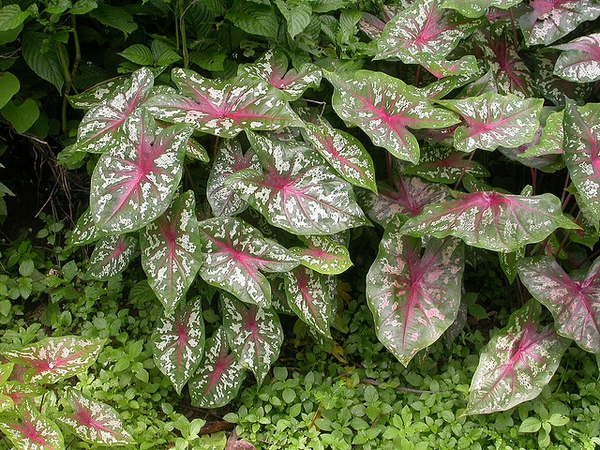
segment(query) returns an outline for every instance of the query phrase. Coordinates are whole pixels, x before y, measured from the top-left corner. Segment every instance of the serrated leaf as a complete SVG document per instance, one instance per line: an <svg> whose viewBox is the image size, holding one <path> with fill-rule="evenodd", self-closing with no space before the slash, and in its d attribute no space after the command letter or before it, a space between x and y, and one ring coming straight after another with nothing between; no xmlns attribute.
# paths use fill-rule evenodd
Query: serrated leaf
<svg viewBox="0 0 600 450"><path fill-rule="evenodd" d="M23 12L18 4L10 4L5 6L0 9L0 31L8 31L13 29L19 26L24 23L27 18L31 15L31 11L32 10L28 9Z"/></svg>
<svg viewBox="0 0 600 450"><path fill-rule="evenodd" d="M188 191L176 199L166 212L155 221L147 225L140 236L141 258L142 266L148 277L149 283L166 310L167 315L171 313L179 301L183 298L194 280L201 265L198 255L201 246L196 215L194 191Z"/></svg>
<svg viewBox="0 0 600 450"><path fill-rule="evenodd" d="M493 337L483 351L471 384L467 409L467 414L485 414L507 410L521 403L537 397L557 369L563 354L570 342L561 338L549 327L539 330L539 318L541 314L541 306L532 299L522 308L511 315L508 326Z"/></svg>
<svg viewBox="0 0 600 450"><path fill-rule="evenodd" d="M341 76L328 72L325 77L335 86L332 104L337 114L349 125L359 126L371 139L374 144L385 148L398 158L414 163L419 161L419 145L415 137L407 128L444 128L458 123L458 117L449 111L433 107L429 101L421 95L417 89L407 85L403 82L384 73L359 70L348 76Z"/></svg>
<svg viewBox="0 0 600 450"><path fill-rule="evenodd" d="M399 231L402 222L397 215L389 224L380 244L378 256L368 272L366 292L368 306L373 314L378 338L395 357L406 367L416 353L435 342L455 320L460 304L464 255L463 246L459 239L430 240L421 257L421 240L402 235Z"/></svg>
<svg viewBox="0 0 600 450"><path fill-rule="evenodd" d="M139 65L147 66L151 66L155 63L154 57L151 51L147 46L140 44L133 44L121 52L118 52L117 54L132 62Z"/></svg>
<svg viewBox="0 0 600 450"><path fill-rule="evenodd" d="M181 302L173 315L160 317L152 335L151 340L154 361L161 372L170 379L177 393L180 394L183 387L194 373L201 363L204 352L205 335L200 296L187 303Z"/></svg>
<svg viewBox="0 0 600 450"><path fill-rule="evenodd" d="M456 10L465 17L474 18L478 18L484 16L489 9L490 8L508 9L521 3L521 0L443 0L442 5L443 8L450 8Z"/></svg>
<svg viewBox="0 0 600 450"><path fill-rule="evenodd" d="M288 1L286 2L282 0L274 0L279 10L286 20L288 33L292 39L302 32L310 24L312 10L310 5L311 4L304 0Z"/></svg>
<svg viewBox="0 0 600 450"><path fill-rule="evenodd" d="M47 337L36 343L27 346L20 350L9 351L2 354L9 360L30 368L23 377L26 383L46 383L51 384L69 378L85 371L97 358L104 344L104 340L94 339L86 339L75 336L54 337Z"/></svg>
<svg viewBox="0 0 600 450"><path fill-rule="evenodd" d="M65 79L57 52L57 46L62 45L61 43L52 42L47 34L36 32L27 32L23 34L22 43L22 55L28 65L38 76L54 85L60 94L62 94L62 89L65 83Z"/></svg>
<svg viewBox="0 0 600 450"><path fill-rule="evenodd" d="M581 83L600 81L600 33L596 33L576 39L565 44L555 46L553 47L563 51L556 63L554 70L554 74L569 81Z"/></svg>
<svg viewBox="0 0 600 450"><path fill-rule="evenodd" d="M540 99L524 99L511 94L505 95L486 93L477 97L460 100L439 100L438 103L458 113L463 117L465 125L458 126L454 134L455 149L466 152L471 152L476 149L492 151L501 145L508 148L512 148L531 142L540 126L539 119L544 101Z"/></svg>
<svg viewBox="0 0 600 450"><path fill-rule="evenodd" d="M97 20L104 25L117 29L126 34L126 35L135 31L138 27L133 18L124 8L120 7L111 6L104 4L99 4L98 7L89 12L89 16Z"/></svg>
<svg viewBox="0 0 600 450"><path fill-rule="evenodd" d="M67 392L67 399L72 410L72 414L63 413L57 417L59 421L69 426L78 437L91 444L116 446L132 444L136 442L125 430L122 422L116 410L106 404L90 399L82 393L75 389L69 389Z"/></svg>
<svg viewBox="0 0 600 450"><path fill-rule="evenodd" d="M350 185L336 176L333 172L314 151L297 142L284 142L249 132L249 140L265 171L261 172L250 169L243 170L229 177L226 184L236 191L238 195L260 212L269 223L292 233L300 235L316 235L331 234L364 224L365 220L362 211L356 203Z"/></svg>
<svg viewBox="0 0 600 450"><path fill-rule="evenodd" d="M168 207L181 179L186 145L192 131L189 127L182 125L169 126L156 134L156 125L153 118L142 109L130 114L125 125L126 133L115 136L113 147L107 152L101 155L92 175L90 191L90 203L94 223L100 230L111 233L123 233L140 229L164 213Z"/></svg>
<svg viewBox="0 0 600 450"><path fill-rule="evenodd" d="M267 239L256 229L237 218L229 217L219 217L200 222L200 236L202 240L202 266L200 270L201 277L208 283L229 292L246 303L256 304L261 307L269 307L271 299L270 283L260 271L273 272L286 272L298 265L298 258L274 241Z"/></svg>
<svg viewBox="0 0 600 450"><path fill-rule="evenodd" d="M255 305L250 305L243 303L228 295L222 295L221 300L223 323L223 328L227 336L229 345L238 362L243 368L250 369L254 374L259 385L263 382L272 364L277 360L284 337L280 321L276 313L269 309L261 308Z"/></svg>
<svg viewBox="0 0 600 450"><path fill-rule="evenodd" d="M467 194L457 193L457 200L425 207L420 215L409 219L402 228L402 233L414 236L432 235L439 238L453 236L461 238L469 245L496 251L511 252L527 244L540 242L558 228L575 229L580 228L562 213L560 199L548 193L531 197L505 194L491 191Z"/></svg>
<svg viewBox="0 0 600 450"><path fill-rule="evenodd" d="M307 247L295 247L290 249L291 252L297 255L300 259L301 264L319 273L330 275L336 275L342 273L352 266L352 263L348 249L344 246L335 242L327 236L308 236L303 240Z"/></svg>
<svg viewBox="0 0 600 450"><path fill-rule="evenodd" d="M233 355L229 351L225 332L221 326L206 343L205 357L201 366L197 373L188 383L192 405L201 408L217 408L225 405L236 397L246 373Z"/></svg>
<svg viewBox="0 0 600 450"><path fill-rule="evenodd" d="M116 235L103 238L97 243L91 256L87 274L93 278L99 280L107 280L121 272L127 267L135 255L137 247L137 240L134 236L128 235Z"/></svg>
<svg viewBox="0 0 600 450"><path fill-rule="evenodd" d="M237 6L228 10L225 18L231 21L237 27L250 34L263 36L277 41L277 36L280 24L274 8L269 4L251 2L243 3L243 8L241 3L236 3Z"/></svg>
<svg viewBox="0 0 600 450"><path fill-rule="evenodd" d="M64 450L65 447L62 434L58 426L46 416L38 411L31 402L26 401L20 410L19 416L9 415L0 415L0 429L12 443L17 450Z"/></svg>

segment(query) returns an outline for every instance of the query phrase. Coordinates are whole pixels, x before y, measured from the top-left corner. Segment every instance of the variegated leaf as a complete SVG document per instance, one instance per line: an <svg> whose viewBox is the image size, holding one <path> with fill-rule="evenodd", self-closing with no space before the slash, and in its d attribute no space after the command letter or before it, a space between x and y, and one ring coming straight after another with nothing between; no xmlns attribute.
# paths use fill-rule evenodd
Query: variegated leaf
<svg viewBox="0 0 600 450"><path fill-rule="evenodd" d="M164 213L178 187L182 174L186 143L191 133L191 129L183 125L167 127L155 136L156 126L151 116L142 109L135 112L128 118L126 125L127 131L125 135L119 134L113 143L113 147L101 156L93 172L90 191L90 203L95 225L102 231L110 233L122 233L139 230Z"/></svg>
<svg viewBox="0 0 600 450"><path fill-rule="evenodd" d="M522 282L533 296L537 300L549 309L554 317L555 325L559 334L565 337L575 340L579 346L587 351L600 354L600 258L594 262L583 280L577 281L568 276L557 262L545 256L522 259L518 264L518 272Z"/></svg>
<svg viewBox="0 0 600 450"><path fill-rule="evenodd" d="M447 60L443 57L433 54L418 54L419 64L422 66L438 79L442 79L448 77L453 77L457 86L458 85L464 84L476 78L481 71L478 64L477 59L474 55L466 55L457 60Z"/></svg>
<svg viewBox="0 0 600 450"><path fill-rule="evenodd" d="M332 104L337 114L349 125L359 126L370 138L374 144L385 148L400 159L415 163L419 160L419 145L416 138L407 128L429 128L433 129L449 127L459 122L458 117L449 111L433 107L418 89L407 85L402 81L381 72L358 70L350 76L337 75L330 72L325 75L335 88Z"/></svg>
<svg viewBox="0 0 600 450"><path fill-rule="evenodd" d="M539 320L541 313L541 307L535 300L531 300L522 308L511 315L508 326L493 337L483 351L470 387L467 414L485 414L507 410L519 404L537 397L544 387L550 380L558 367L560 360L570 341L560 338L549 326L539 330Z"/></svg>
<svg viewBox="0 0 600 450"><path fill-rule="evenodd" d="M217 157L211 169L207 184L207 190L206 195L215 216L233 216L242 212L247 208L248 204L237 195L235 191L225 185L226 180L235 173L241 170L248 169L260 170L260 163L252 150L248 150L244 156L239 140L233 139L223 139L220 143Z"/></svg>
<svg viewBox="0 0 600 450"><path fill-rule="evenodd" d="M307 247L295 247L290 249L291 252L297 255L300 259L301 264L319 273L330 275L334 275L342 273L352 266L352 261L351 261L348 249L344 246L335 242L327 236L308 236L303 240Z"/></svg>
<svg viewBox="0 0 600 450"><path fill-rule="evenodd" d="M414 236L423 236L430 235L440 238L448 236L459 237L471 246L505 252L512 252L527 244L540 242L552 233L556 228L576 229L580 228L562 213L560 199L549 193L530 197L525 196L502 194L492 191L467 194L456 193L458 200L425 207L421 214L408 220L402 227L402 233Z"/></svg>
<svg viewBox="0 0 600 450"><path fill-rule="evenodd" d="M146 106L156 118L170 122L189 124L197 130L226 138L233 138L243 130L277 130L289 126L302 126L301 122L285 101L285 95L264 82L257 80L254 84L231 81L221 81L209 80L190 70L175 68L172 73L172 79L179 88L182 94L159 94L149 99Z"/></svg>
<svg viewBox="0 0 600 450"><path fill-rule="evenodd" d="M423 255L421 257L421 240L402 235L399 231L402 223L400 216L396 216L388 225L380 244L378 256L368 271L366 293L368 306L373 314L378 338L395 357L406 367L416 353L434 343L455 320L460 305L464 254L463 245L460 240L452 238L441 240L433 239L429 241Z"/></svg>
<svg viewBox="0 0 600 450"><path fill-rule="evenodd" d="M541 121L543 125L541 132L527 148L519 157L525 159L538 156L553 155L561 155L563 151L564 135L563 128L564 110L552 112L550 109L546 108L542 111Z"/></svg>
<svg viewBox="0 0 600 450"><path fill-rule="evenodd" d="M102 231L97 228L94 222L93 213L89 207L79 218L75 227L68 241L69 245L73 245L77 246L90 244L108 235L108 233Z"/></svg>
<svg viewBox="0 0 600 450"><path fill-rule="evenodd" d="M206 150L199 142L192 138L188 139L188 144L186 148L186 155L205 163L210 162L210 158Z"/></svg>
<svg viewBox="0 0 600 450"><path fill-rule="evenodd" d="M204 324L200 297L196 297L188 303L181 302L173 315L160 317L151 338L154 361L162 373L169 378L179 395L183 387L194 373L200 364L203 356L205 340Z"/></svg>
<svg viewBox="0 0 600 450"><path fill-rule="evenodd" d="M229 217L220 217L206 220L200 223L200 234L202 242L202 266L200 270L201 277L208 283L229 292L244 302L258 305L265 308L270 306L271 296L270 283L260 271L273 272L287 272L298 265L298 258L273 240L267 239L256 229L237 218Z"/></svg>
<svg viewBox="0 0 600 450"><path fill-rule="evenodd" d="M460 12L463 16L471 18L476 18L484 16L489 9L490 8L508 9L521 3L522 0L443 0L442 5L443 8L450 8Z"/></svg>
<svg viewBox="0 0 600 450"><path fill-rule="evenodd" d="M20 350L9 351L2 354L9 360L29 368L24 377L25 382L32 383L46 383L51 384L71 377L83 372L95 362L104 344L104 340L96 339L86 339L75 336L64 336L62 337L48 337L27 346Z"/></svg>
<svg viewBox="0 0 600 450"><path fill-rule="evenodd" d="M533 57L533 77L539 93L558 107L564 106L566 97L585 102L591 95L593 88L593 84L589 83L575 83L567 81L554 75L553 73L558 56L547 52L543 52L543 48Z"/></svg>
<svg viewBox="0 0 600 450"><path fill-rule="evenodd" d="M458 127L455 132L454 139L456 149L465 152L471 152L476 149L492 151L501 145L508 148L512 148L531 142L540 126L539 119L543 105L543 99L523 99L512 94L504 95L486 93L477 97L458 100L438 100L440 104L459 113L464 119L465 124Z"/></svg>
<svg viewBox="0 0 600 450"><path fill-rule="evenodd" d="M167 314L171 313L179 301L183 298L194 280L201 265L198 255L201 245L198 228L194 195L193 191L187 191L175 200L165 214L147 226L140 235L141 258L142 266L148 277L150 285L165 308Z"/></svg>
<svg viewBox="0 0 600 450"><path fill-rule="evenodd" d="M132 81L125 77L118 77L100 83L79 94L66 96L70 106L76 109L88 110L97 105L106 101L114 94L116 89L125 84ZM134 75L134 78L139 75L144 74L145 69ZM150 87L153 85L150 82Z"/></svg>
<svg viewBox="0 0 600 450"><path fill-rule="evenodd" d="M106 404L90 399L82 393L75 389L69 389L67 393L67 399L72 410L71 414L62 413L58 418L59 421L69 426L78 437L89 443L97 445L118 446L136 443L129 433L125 430L122 422L116 410Z"/></svg>
<svg viewBox="0 0 600 450"><path fill-rule="evenodd" d="M227 294L221 296L223 326L231 349L237 360L242 367L251 370L254 374L259 385L263 382L271 366L277 359L284 339L283 330L278 316L274 311L243 303Z"/></svg>
<svg viewBox="0 0 600 450"><path fill-rule="evenodd" d="M113 235L101 239L96 245L90 259L90 264L87 273L90 277L100 280L107 280L123 271L129 264L135 255L137 248L137 239L131 235Z"/></svg>
<svg viewBox="0 0 600 450"><path fill-rule="evenodd" d="M364 224L365 219L360 207L356 204L351 186L346 182L336 176L333 172L314 151L296 142L284 142L252 133L249 137L251 143L260 160L265 172L247 169L230 176L226 183L232 188L247 202L263 215L268 222L277 227L298 235L318 235L331 234Z"/></svg>
<svg viewBox="0 0 600 450"><path fill-rule="evenodd" d="M553 47L565 52L559 56L554 69L554 74L566 80L581 83L595 82L600 80L600 33L596 33L588 36L584 36L564 44Z"/></svg>
<svg viewBox="0 0 600 450"><path fill-rule="evenodd" d="M46 416L38 411L31 401L25 401L23 406L19 410L18 416L6 414L0 414L0 429L11 442L16 450L64 450L65 447L62 434L58 426Z"/></svg>
<svg viewBox="0 0 600 450"><path fill-rule="evenodd" d="M192 404L197 407L210 409L224 406L236 397L246 373L233 355L229 351L226 335L223 328L219 328L211 338L207 339L205 357L201 366L197 373L190 381L188 385Z"/></svg>
<svg viewBox="0 0 600 450"><path fill-rule="evenodd" d="M518 274L517 265L518 262L525 257L526 251L526 247L524 246L513 252L507 253L502 252L498 253L499 262L503 272L507 278L510 284L513 284Z"/></svg>
<svg viewBox="0 0 600 450"><path fill-rule="evenodd" d="M46 393L46 388L41 385L35 384L35 385L12 381L8 381L0 387L0 394L10 399L13 405L19 407L23 404L25 399L32 399L40 396Z"/></svg>

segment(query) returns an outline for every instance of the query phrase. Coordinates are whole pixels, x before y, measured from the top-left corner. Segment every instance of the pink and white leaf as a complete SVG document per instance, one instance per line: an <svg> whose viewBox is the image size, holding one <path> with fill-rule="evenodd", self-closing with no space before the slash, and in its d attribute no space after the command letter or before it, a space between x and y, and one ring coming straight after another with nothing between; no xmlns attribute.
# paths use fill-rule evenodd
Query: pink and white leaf
<svg viewBox="0 0 600 450"><path fill-rule="evenodd" d="M137 240L133 235L112 235L100 239L95 246L91 256L87 274L91 277L98 280L107 280L123 271L129 264L135 255L137 248Z"/></svg>
<svg viewBox="0 0 600 450"><path fill-rule="evenodd" d="M596 33L576 39L565 44L554 46L554 48L564 51L559 57L554 68L554 74L569 81L581 83L588 83L600 80L600 33Z"/></svg>
<svg viewBox="0 0 600 450"><path fill-rule="evenodd" d="M352 266L352 263L348 249L344 246L335 242L327 236L308 236L303 239L306 247L295 247L290 249L291 252L297 255L300 259L301 264L319 273L330 275L336 275L342 273Z"/></svg>
<svg viewBox="0 0 600 450"><path fill-rule="evenodd" d="M45 415L39 412L32 402L26 400L18 411L18 415L10 414L0 414L0 429L13 445L15 450L65 450L65 446L62 433L57 425Z"/></svg>
<svg viewBox="0 0 600 450"><path fill-rule="evenodd" d="M43 395L46 391L44 387L40 385L34 385L27 383L27 384L15 381L8 381L0 387L0 395L7 397L11 400L12 405L17 406L22 405L25 399L31 399Z"/></svg>
<svg viewBox="0 0 600 450"><path fill-rule="evenodd" d="M89 207L79 218L74 229L73 230L71 235L68 240L69 245L73 245L77 246L90 244L108 235L108 233L102 231L97 228L94 222L93 213Z"/></svg>

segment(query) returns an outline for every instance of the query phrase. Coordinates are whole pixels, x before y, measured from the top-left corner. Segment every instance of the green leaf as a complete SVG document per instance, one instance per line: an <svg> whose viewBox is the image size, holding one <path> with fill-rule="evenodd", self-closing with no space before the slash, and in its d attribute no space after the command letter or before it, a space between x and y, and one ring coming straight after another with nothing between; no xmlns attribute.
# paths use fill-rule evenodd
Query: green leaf
<svg viewBox="0 0 600 450"><path fill-rule="evenodd" d="M243 3L239 2L236 7L229 9L225 17L229 20L237 27L250 34L262 36L275 40L277 39L278 32L280 24L274 9L271 5L262 3L248 2Z"/></svg>
<svg viewBox="0 0 600 450"><path fill-rule="evenodd" d="M308 247L294 247L289 250L298 256L302 265L323 274L334 275L342 273L352 266L352 262L347 248L342 245L336 243L327 236L308 236L303 239Z"/></svg>
<svg viewBox="0 0 600 450"><path fill-rule="evenodd" d="M65 82L65 77L63 72L58 54L57 47L62 44L50 41L49 36L43 33L35 32L27 32L23 34L22 43L22 55L29 67L41 78L53 84L61 95L62 89Z"/></svg>
<svg viewBox="0 0 600 450"><path fill-rule="evenodd" d="M121 52L117 53L128 60L140 65L145 66L151 66L155 63L154 57L151 51L147 46L140 44L135 44L130 46Z"/></svg>
<svg viewBox="0 0 600 450"><path fill-rule="evenodd" d="M8 31L16 28L22 24L31 14L31 10L21 11L19 4L10 4L5 6L0 9L0 31Z"/></svg>
<svg viewBox="0 0 600 450"><path fill-rule="evenodd" d="M20 89L20 83L17 77L9 72L4 72L0 74L0 109L3 108Z"/></svg>
<svg viewBox="0 0 600 450"><path fill-rule="evenodd" d="M89 16L97 20L104 25L120 30L127 34L131 33L139 28L133 19L133 17L128 12L121 7L116 7L103 4L99 4L97 8L89 12Z"/></svg>
<svg viewBox="0 0 600 450"><path fill-rule="evenodd" d="M274 0L279 10L286 20L288 33L292 39L304 30L309 24L311 20L311 16L312 12L310 4L305 0L291 0L293 1Z"/></svg>
<svg viewBox="0 0 600 450"><path fill-rule="evenodd" d="M484 16L488 10L488 9L493 7L501 9L508 9L521 3L523 0L443 0L442 5L443 8L450 8L456 10L466 17L472 18L476 18Z"/></svg>
<svg viewBox="0 0 600 450"><path fill-rule="evenodd" d="M1 114L8 120L18 133L22 134L31 128L38 118L40 113L37 103L31 98L27 98L21 105L17 106L15 104L11 99L0 111Z"/></svg>
<svg viewBox="0 0 600 450"><path fill-rule="evenodd" d="M541 427L542 422L536 417L528 417L523 421L519 427L519 433L535 433L539 431Z"/></svg>
<svg viewBox="0 0 600 450"><path fill-rule="evenodd" d="M75 15L84 15L97 8L99 4L94 0L77 0L70 10L70 14Z"/></svg>

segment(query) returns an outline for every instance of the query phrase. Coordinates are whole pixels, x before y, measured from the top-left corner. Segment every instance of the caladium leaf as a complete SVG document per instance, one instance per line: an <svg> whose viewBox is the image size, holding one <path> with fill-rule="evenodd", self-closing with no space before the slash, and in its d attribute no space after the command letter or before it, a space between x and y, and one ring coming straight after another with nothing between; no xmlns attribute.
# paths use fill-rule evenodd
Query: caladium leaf
<svg viewBox="0 0 600 450"><path fill-rule="evenodd" d="M273 272L287 272L298 265L298 258L273 240L267 239L256 229L237 218L229 217L221 217L201 221L200 226L200 235L202 242L202 266L200 270L201 277L208 283L229 292L244 302L255 304L265 308L270 306L271 296L270 285L268 281L260 271Z"/></svg>
<svg viewBox="0 0 600 450"><path fill-rule="evenodd" d="M477 60L474 55L466 55L457 60L453 60L449 61L444 58L434 54L420 54L419 57L419 63L433 75L439 79L447 77L454 77L457 85L463 84L476 77L480 71Z"/></svg>
<svg viewBox="0 0 600 450"><path fill-rule="evenodd" d="M457 128L454 135L455 146L457 150L468 152L478 149L492 151L501 145L508 148L512 148L531 142L540 126L539 119L543 105L543 99L524 99L511 94L505 95L486 93L477 97L458 100L439 100L438 103L461 114L465 123Z"/></svg>
<svg viewBox="0 0 600 450"><path fill-rule="evenodd" d="M30 368L24 375L24 381L28 383L45 383L52 384L84 372L91 365L95 362L104 344L104 340L96 339L86 339L75 336L65 336L63 337L48 337L27 346L20 350L9 351L3 354L8 360Z"/></svg>
<svg viewBox="0 0 600 450"><path fill-rule="evenodd" d="M149 99L146 105L153 115L159 119L176 123L187 123L197 130L226 138L233 138L243 129L258 130L276 130L289 126L302 126L302 122L290 108L283 93L258 80L253 84L245 82L209 80L190 70L175 68L172 73L172 80L179 88L182 94L159 94Z"/></svg>
<svg viewBox="0 0 600 450"><path fill-rule="evenodd" d="M443 8L450 8L460 12L461 15L471 18L478 18L484 16L489 9L490 8L508 9L521 3L521 0L443 0L442 5Z"/></svg>
<svg viewBox="0 0 600 450"><path fill-rule="evenodd" d="M193 282L201 265L198 255L201 245L198 229L194 195L193 191L187 191L175 200L165 214L147 226L140 235L141 258L142 266L148 277L150 285L165 308L167 315L171 313L178 302L182 299Z"/></svg>
<svg viewBox="0 0 600 450"><path fill-rule="evenodd" d="M183 387L194 373L200 364L203 356L205 340L204 324L200 297L196 297L188 303L181 302L173 315L160 317L151 338L154 361L162 373L169 378L179 395Z"/></svg>
<svg viewBox="0 0 600 450"><path fill-rule="evenodd" d="M93 213L89 207L79 218L75 227L68 241L69 245L73 245L77 246L90 244L98 240L103 237L107 236L107 233L102 231L97 228L94 222Z"/></svg>
<svg viewBox="0 0 600 450"><path fill-rule="evenodd" d="M249 169L241 171L229 177L226 183L233 189L247 202L263 215L268 222L277 227L298 235L318 235L331 234L364 224L365 220L361 209L355 202L353 192L349 184L336 176L333 172L314 151L296 142L284 142L252 133L248 137L266 172L260 172Z"/></svg>
<svg viewBox="0 0 600 450"><path fill-rule="evenodd" d="M395 357L406 367L416 353L434 343L455 320L460 305L464 254L463 245L460 240L452 238L441 240L433 239L429 241L423 255L421 257L421 240L402 235L399 231L402 219L397 215L389 224L381 241L378 255L368 272L366 292L368 306L373 314L378 338Z"/></svg>
<svg viewBox="0 0 600 450"><path fill-rule="evenodd" d="M554 155L561 155L563 151L564 134L563 129L564 110L560 111L553 111L545 107L542 112L541 121L543 125L541 132L527 148L520 156L522 158L528 158L537 156Z"/></svg>
<svg viewBox="0 0 600 450"><path fill-rule="evenodd" d="M286 296L290 307L300 319L321 335L331 338L330 329L333 319L333 300L331 296L330 288L326 280L326 276L318 273L304 266L298 266L297 268L284 274Z"/></svg>
<svg viewBox="0 0 600 450"><path fill-rule="evenodd" d="M564 106L566 97L581 101L582 103L589 98L593 88L593 84L589 83L573 83L558 77L553 73L558 56L550 54L546 52L544 53L540 50L534 57L532 62L534 68L533 75L535 84L539 93L557 106Z"/></svg>
<svg viewBox="0 0 600 450"><path fill-rule="evenodd" d="M562 213L560 200L552 194L547 193L535 196L524 196L503 194L492 191L467 194L456 193L458 200L424 207L421 214L408 220L402 227L402 233L417 236L431 235L440 238L448 236L459 237L471 246L505 252L512 252L527 244L540 242L558 228L575 229L580 228Z"/></svg>
<svg viewBox="0 0 600 450"><path fill-rule="evenodd" d="M236 397L246 373L233 355L229 353L228 345L225 332L221 326L206 343L205 357L200 369L188 384L192 405L201 408L217 408L225 405Z"/></svg>
<svg viewBox="0 0 600 450"><path fill-rule="evenodd" d="M115 92L116 89L128 82L130 82L128 78L124 77L117 77L100 83L77 95L68 95L67 99L72 108L86 110L88 110L97 105L108 100ZM146 73L145 69L135 73L134 78L143 74ZM152 88L153 77L150 86Z"/></svg>
<svg viewBox="0 0 600 450"><path fill-rule="evenodd" d="M128 80L100 103L87 111L79 126L77 140L74 146L75 150L96 153L103 153L114 146L114 139L126 120L145 100L154 83L154 76L149 69L143 67L134 72ZM105 94L107 88L102 88L96 91L96 95Z"/></svg>
<svg viewBox="0 0 600 450"><path fill-rule="evenodd" d="M123 233L140 229L164 213L178 187L182 175L183 161L187 141L192 132L190 128L183 125L167 127L155 136L156 126L151 116L143 110L138 110L129 117L126 125L127 134L118 136L114 141L114 146L101 156L94 170L91 182L90 203L95 225L102 231L113 233Z"/></svg>
<svg viewBox="0 0 600 450"><path fill-rule="evenodd" d="M327 236L307 236L304 240L307 247L295 247L290 249L291 252L297 255L300 259L301 264L315 271L323 274L334 275L342 273L352 266L352 261L351 261L348 249L344 246L335 242Z"/></svg>
<svg viewBox="0 0 600 450"><path fill-rule="evenodd" d="M126 445L135 443L130 434L125 430L122 422L116 410L105 404L91 399L75 389L69 389L67 393L67 398L72 411L71 415L64 413L57 417L59 421L69 426L76 435L83 440L91 444L115 446Z"/></svg>
<svg viewBox="0 0 600 450"><path fill-rule="evenodd" d="M126 268L135 255L137 247L137 239L131 235L113 235L101 239L96 245L90 259L90 265L88 269L87 274L91 277L98 280L107 280L121 272Z"/></svg>
<svg viewBox="0 0 600 450"><path fill-rule="evenodd" d="M20 414L17 416L7 414L0 415L0 429L12 443L17 450L64 450L65 447L62 434L59 428L54 422L38 411L30 401L26 401L20 409Z"/></svg>
<svg viewBox="0 0 600 450"><path fill-rule="evenodd" d="M554 69L554 74L569 81L581 83L600 81L600 33L596 33L576 39L565 44L555 46L553 47L565 52L559 56Z"/></svg>
<svg viewBox="0 0 600 450"><path fill-rule="evenodd" d="M549 309L553 316L558 333L563 336L575 340L579 346L589 352L600 353L600 260L598 259L593 263L584 279L579 281L573 279L567 275L557 262L546 256L522 259L517 266L519 275L522 282L533 296L537 300Z"/></svg>
<svg viewBox="0 0 600 450"><path fill-rule="evenodd" d="M248 150L244 156L241 145L236 139L223 139L220 144L217 157L211 169L207 184L207 190L206 195L215 216L234 216L244 211L249 205L237 195L235 191L225 185L226 180L232 175L237 172L248 168L256 170L260 170L261 166L259 161L252 150Z"/></svg>
<svg viewBox="0 0 600 450"><path fill-rule="evenodd" d="M539 318L541 314L541 307L535 300L531 300L522 308L511 315L508 326L493 337L483 351L471 384L466 414L485 414L507 410L519 404L537 397L544 387L550 380L558 367L560 360L570 341L560 338L549 326L539 330Z"/></svg>
<svg viewBox="0 0 600 450"><path fill-rule="evenodd" d="M335 87L332 104L337 114L349 125L359 126L371 139L374 144L385 148L398 158L414 163L419 161L419 146L415 136L406 128L446 128L459 122L458 117L449 111L433 107L429 101L421 95L419 89L408 86L400 80L383 73L359 70L348 76L342 76L327 72L326 77Z"/></svg>
<svg viewBox="0 0 600 450"><path fill-rule="evenodd" d="M11 399L12 405L20 407L24 403L25 399L32 399L40 396L47 392L44 386L27 384L14 381L8 381L0 387L0 394Z"/></svg>
<svg viewBox="0 0 600 450"><path fill-rule="evenodd" d="M507 278L510 284L512 284L516 278L518 274L517 264L520 260L524 258L526 253L526 247L524 246L513 252L507 253L502 252L498 253L499 262L503 272Z"/></svg>
<svg viewBox="0 0 600 450"><path fill-rule="evenodd" d="M243 303L228 295L221 295L223 325L230 347L238 362L243 368L250 369L254 374L259 385L263 382L271 366L279 358L280 349L284 339L283 330L278 316L274 311Z"/></svg>

